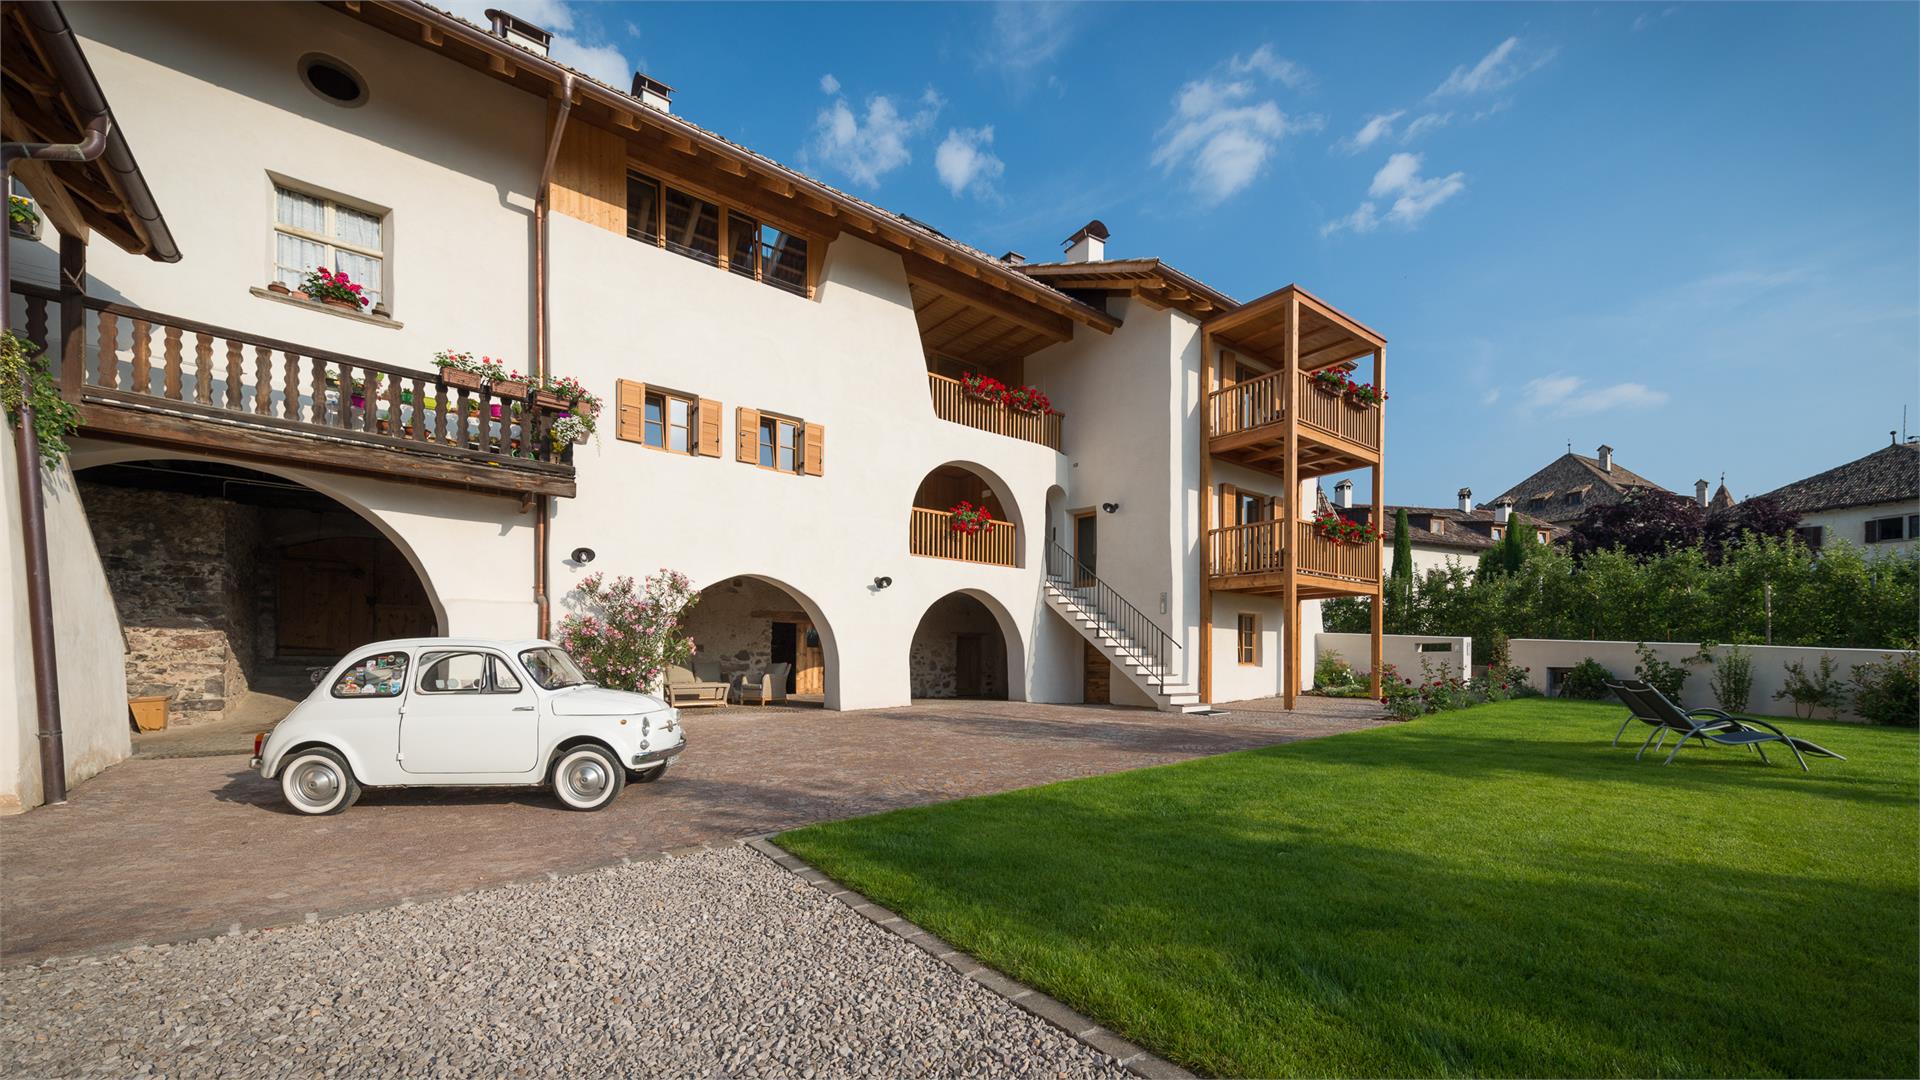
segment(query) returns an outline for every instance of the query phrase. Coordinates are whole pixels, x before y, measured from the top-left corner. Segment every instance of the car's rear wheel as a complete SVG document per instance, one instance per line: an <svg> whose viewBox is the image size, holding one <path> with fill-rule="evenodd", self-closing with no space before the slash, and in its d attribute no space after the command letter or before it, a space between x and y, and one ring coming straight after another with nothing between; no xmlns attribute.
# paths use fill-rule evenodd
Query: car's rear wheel
<svg viewBox="0 0 1920 1080"><path fill-rule="evenodd" d="M562 752L555 761L551 773L551 783L557 797L565 808L580 811L595 811L609 805L619 793L625 782L625 771L607 750L596 745L580 745Z"/></svg>
<svg viewBox="0 0 1920 1080"><path fill-rule="evenodd" d="M297 812L316 816L340 813L358 799L361 789L343 758L331 749L313 748L296 752L280 771L283 796Z"/></svg>

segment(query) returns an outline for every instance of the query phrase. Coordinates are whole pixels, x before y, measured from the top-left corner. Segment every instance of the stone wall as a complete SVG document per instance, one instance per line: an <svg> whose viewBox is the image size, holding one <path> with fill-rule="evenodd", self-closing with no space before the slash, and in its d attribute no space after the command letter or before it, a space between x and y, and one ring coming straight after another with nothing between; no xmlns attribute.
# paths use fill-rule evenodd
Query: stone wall
<svg viewBox="0 0 1920 1080"><path fill-rule="evenodd" d="M169 697L169 724L179 725L219 718L236 706L246 691L248 672L255 660L255 608L259 511L226 500L89 483L79 480L90 525L127 642L127 683L129 696L162 695Z"/></svg>
<svg viewBox="0 0 1920 1080"><path fill-rule="evenodd" d="M1007 661L1002 633L992 614L977 599L955 593L935 602L923 617L913 637L909 651L910 693L913 698L952 698L959 695L956 638L962 634L977 634L981 637L982 663L980 697L1002 699L1007 696Z"/></svg>
<svg viewBox="0 0 1920 1080"><path fill-rule="evenodd" d="M705 589L687 619L687 630L694 641L696 659L717 659L723 681L734 675L767 668L770 664L772 618L767 612L793 613L805 618L799 603L782 590L757 579L744 577L724 580Z"/></svg>

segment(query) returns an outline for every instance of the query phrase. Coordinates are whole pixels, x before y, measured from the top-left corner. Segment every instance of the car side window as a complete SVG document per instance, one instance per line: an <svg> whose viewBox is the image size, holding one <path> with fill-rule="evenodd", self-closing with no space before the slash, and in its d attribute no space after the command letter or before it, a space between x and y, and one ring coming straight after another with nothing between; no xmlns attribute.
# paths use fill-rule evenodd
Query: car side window
<svg viewBox="0 0 1920 1080"><path fill-rule="evenodd" d="M424 658L418 689L426 693L484 693L487 686L488 654L475 652L430 653Z"/></svg>
<svg viewBox="0 0 1920 1080"><path fill-rule="evenodd" d="M503 658L496 656L491 658L492 690L497 693L518 693L521 689L521 682L507 662Z"/></svg>
<svg viewBox="0 0 1920 1080"><path fill-rule="evenodd" d="M331 695L336 698L390 698L399 696L403 692L409 657L404 653L380 653L361 658L345 670L331 688Z"/></svg>

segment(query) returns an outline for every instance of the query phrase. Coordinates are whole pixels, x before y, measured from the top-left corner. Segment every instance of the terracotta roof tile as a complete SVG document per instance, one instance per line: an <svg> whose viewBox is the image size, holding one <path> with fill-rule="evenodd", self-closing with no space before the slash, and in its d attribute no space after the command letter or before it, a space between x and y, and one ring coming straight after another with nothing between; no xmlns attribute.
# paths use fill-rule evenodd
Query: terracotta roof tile
<svg viewBox="0 0 1920 1080"><path fill-rule="evenodd" d="M1855 506L1920 499L1920 446L1912 442L1888 446L1856 460L1770 491L1765 495L1778 499L1786 509L1801 513Z"/></svg>

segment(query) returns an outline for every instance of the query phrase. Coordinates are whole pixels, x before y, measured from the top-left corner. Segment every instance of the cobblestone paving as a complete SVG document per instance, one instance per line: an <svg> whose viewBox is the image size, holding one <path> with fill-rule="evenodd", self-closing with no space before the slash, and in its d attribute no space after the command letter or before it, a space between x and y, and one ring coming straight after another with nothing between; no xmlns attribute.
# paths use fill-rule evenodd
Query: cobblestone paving
<svg viewBox="0 0 1920 1080"><path fill-rule="evenodd" d="M1116 1080L1127 1075L1115 1063L745 849L735 847L294 927L0 971L0 1075L12 1077L605 1076L929 1077L1036 1076Z"/></svg>
<svg viewBox="0 0 1920 1080"><path fill-rule="evenodd" d="M687 712L688 752L663 781L630 787L612 807L593 815L563 812L546 792L518 789L375 790L341 816L305 819L286 810L275 787L247 769L245 756L130 760L76 788L70 803L0 820L0 963L9 964L130 944L172 941L254 927L299 923L306 914L359 910L606 865L633 856L786 829L805 824L1347 731L1379 723L1373 703L1302 698L1300 712L1280 712L1268 703L1245 703L1225 717L1176 717L1134 710L986 702L925 702L905 708L834 714L813 708Z"/></svg>

